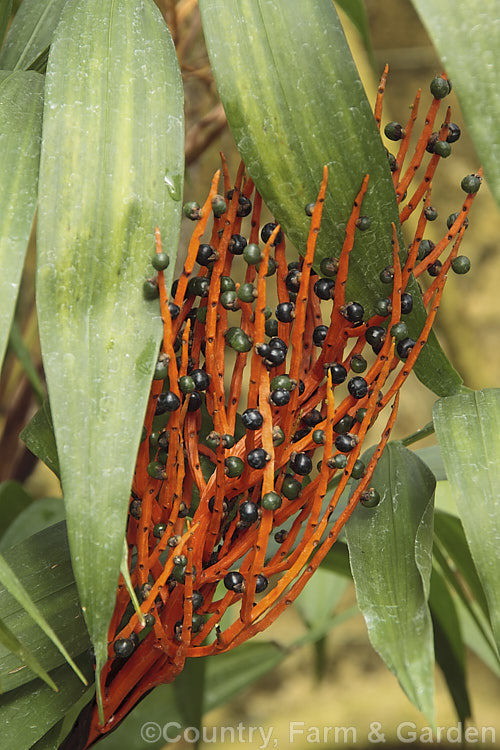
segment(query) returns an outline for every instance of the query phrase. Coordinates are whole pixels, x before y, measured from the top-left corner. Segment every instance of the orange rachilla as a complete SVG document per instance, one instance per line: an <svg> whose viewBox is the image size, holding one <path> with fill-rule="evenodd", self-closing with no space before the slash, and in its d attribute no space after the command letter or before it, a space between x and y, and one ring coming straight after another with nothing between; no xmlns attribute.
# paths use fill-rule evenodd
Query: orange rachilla
<svg viewBox="0 0 500 750"><path fill-rule="evenodd" d="M229 307L222 304L221 284L230 277L236 257L229 249L231 238L242 230L241 197L253 200L249 243L258 244L262 201L241 164L232 193L227 167L223 158L224 194L231 196L222 215L215 212L209 245L214 249L213 259L199 270L196 277L208 280L202 288L191 283L199 246L217 198L220 173L216 172L205 204L195 213L198 220L170 306L161 269L157 277L164 331L161 360L167 378L153 380L132 491L127 537L132 582L139 594L144 625L132 608L124 580L120 579L114 615L109 630L109 659L101 675L105 724L95 708L86 748L117 724L152 687L175 679L187 657L215 654L231 649L266 628L291 604L326 555L359 501L369 506L378 501L370 479L395 422L399 390L412 369L433 324L449 269L460 245L474 193L468 195L442 240L428 247L423 258L420 247L430 207L433 174L441 157L434 152L416 189L407 199L407 192L429 144L440 101L434 97L412 158L403 172L403 165L421 97L417 95L392 168L402 223L421 205L416 232L402 267L395 226L392 243L392 287L385 315L351 321L345 291L350 256L369 177L364 178L346 226L344 245L337 261L331 309L320 347L313 346L313 333L323 322L320 301L314 291L313 259L328 178L326 166L313 211L305 256L295 267L295 293L290 293L284 239L276 225L264 246L259 267L248 264L244 283L254 285L255 303L239 300ZM401 299L411 275L418 277L432 265L434 279L423 295L428 317L416 342L406 339L398 357L395 338L384 334L370 347L366 332L383 323L387 332L402 321ZM266 275L273 250L278 303L294 302L288 322L276 322L279 347L288 354L273 364L266 346ZM362 467L359 457L365 434L386 405L393 406L370 463ZM167 390L171 395L171 408L158 433L158 396ZM371 348L375 355L363 375L348 379L347 374ZM357 482L342 512L333 513L356 467ZM241 430L240 413L248 409L257 411L256 429ZM190 372L202 369L209 377L192 398ZM322 459L315 477L302 486L301 479L311 471L313 451ZM375 111L379 127L387 69L381 80ZM449 107L436 139L446 141L450 119ZM231 605L235 612L232 623L222 630L221 619ZM231 369L224 349L228 343L237 351ZM274 390L286 390L282 406L271 395ZM157 230L157 253L161 253L161 239ZM233 322L235 312L241 316L237 327ZM194 299L201 294L199 305L195 312Z"/></svg>

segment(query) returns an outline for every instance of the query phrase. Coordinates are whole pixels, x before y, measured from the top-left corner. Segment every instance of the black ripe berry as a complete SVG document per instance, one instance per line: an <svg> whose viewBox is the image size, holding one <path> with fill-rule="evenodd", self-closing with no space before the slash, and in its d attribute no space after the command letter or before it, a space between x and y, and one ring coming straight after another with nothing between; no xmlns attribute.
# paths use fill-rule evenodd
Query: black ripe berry
<svg viewBox="0 0 500 750"><path fill-rule="evenodd" d="M243 424L246 429L251 430L256 430L263 426L263 417L261 413L256 409L247 409L241 415Z"/></svg>
<svg viewBox="0 0 500 750"><path fill-rule="evenodd" d="M198 250L196 259L198 263L203 266L208 266L217 259L218 255L214 248L208 244L200 244Z"/></svg>
<svg viewBox="0 0 500 750"><path fill-rule="evenodd" d="M126 658L130 656L133 652L135 647L134 642L131 638L121 638L116 640L113 644L113 649L116 656L122 658Z"/></svg>
<svg viewBox="0 0 500 750"><path fill-rule="evenodd" d="M355 376L349 380L347 385L349 392L354 398L359 399L364 398L367 394L368 390L368 386L366 380L359 376Z"/></svg>
<svg viewBox="0 0 500 750"><path fill-rule="evenodd" d="M276 316L277 320L283 323L291 323L295 317L295 304L292 302L284 302L279 304L276 309Z"/></svg>
<svg viewBox="0 0 500 750"><path fill-rule="evenodd" d="M242 574L237 571L229 571L224 578L224 584L227 589L236 593L242 593L245 587L244 584L244 578Z"/></svg>
<svg viewBox="0 0 500 750"><path fill-rule="evenodd" d="M242 255L245 248L247 244L247 240L243 236L238 234L235 234L231 236L228 246L228 249L231 254L236 255Z"/></svg>
<svg viewBox="0 0 500 750"><path fill-rule="evenodd" d="M270 402L274 405L280 407L284 406L289 403L290 399L290 392L286 389L282 388L278 388L271 392L270 397Z"/></svg>
<svg viewBox="0 0 500 750"><path fill-rule="evenodd" d="M335 439L335 446L340 452L345 453L349 452L358 444L358 439L355 435L349 434L339 434Z"/></svg>
<svg viewBox="0 0 500 750"><path fill-rule="evenodd" d="M453 143L459 140L461 133L460 127L455 123L450 122L448 125L448 133L446 139L447 143Z"/></svg>
<svg viewBox="0 0 500 750"><path fill-rule="evenodd" d="M416 342L413 338L408 337L398 342L396 349L399 357L404 360L408 357Z"/></svg>
<svg viewBox="0 0 500 750"><path fill-rule="evenodd" d="M328 331L328 327L325 325L318 325L314 330L312 334L313 342L316 346L321 346L326 338Z"/></svg>
<svg viewBox="0 0 500 750"><path fill-rule="evenodd" d="M265 576L261 574L257 574L256 579L255 593L261 593L267 588L268 584L268 580Z"/></svg>
<svg viewBox="0 0 500 750"><path fill-rule="evenodd" d="M314 292L319 299L324 300L328 300L333 299L335 283L332 279L328 278L320 278L315 282L314 287Z"/></svg>
<svg viewBox="0 0 500 750"><path fill-rule="evenodd" d="M160 415L169 412L174 412L180 407L181 403L180 399L178 395L170 391L167 391L162 393L158 396L156 409L155 412L156 415Z"/></svg>
<svg viewBox="0 0 500 750"><path fill-rule="evenodd" d="M258 510L258 506L254 503L248 500L240 504L239 511L239 515L242 522L246 524L251 524L255 523L258 519L259 515Z"/></svg>
<svg viewBox="0 0 500 750"><path fill-rule="evenodd" d="M261 239L264 244L268 242L273 232L276 228L278 224L270 222L270 223L265 224L261 231ZM281 230L279 230L272 244L273 246L277 246L283 241L283 236Z"/></svg>
<svg viewBox="0 0 500 750"><path fill-rule="evenodd" d="M211 376L204 370L200 369L196 369L191 372L191 377L194 382L196 391L202 391L206 390L209 386L211 381Z"/></svg>
<svg viewBox="0 0 500 750"><path fill-rule="evenodd" d="M246 458L247 462L251 468L257 469L261 469L265 467L266 463L270 460L270 455L262 448L257 448L252 450L247 454Z"/></svg>
<svg viewBox="0 0 500 750"><path fill-rule="evenodd" d="M401 314L408 314L412 312L413 306L413 298L411 294L406 292L401 295Z"/></svg>
<svg viewBox="0 0 500 750"><path fill-rule="evenodd" d="M347 376L347 370L342 364L338 363L332 363L328 368L331 374L333 384L341 384L346 380Z"/></svg>
<svg viewBox="0 0 500 750"><path fill-rule="evenodd" d="M304 476L308 475L312 470L313 466L311 458L305 453L297 453L292 456L290 463L290 467L294 473Z"/></svg>
<svg viewBox="0 0 500 750"><path fill-rule="evenodd" d="M340 312L346 317L349 322L356 323L362 321L364 313L364 307L359 303L355 302L351 302Z"/></svg>

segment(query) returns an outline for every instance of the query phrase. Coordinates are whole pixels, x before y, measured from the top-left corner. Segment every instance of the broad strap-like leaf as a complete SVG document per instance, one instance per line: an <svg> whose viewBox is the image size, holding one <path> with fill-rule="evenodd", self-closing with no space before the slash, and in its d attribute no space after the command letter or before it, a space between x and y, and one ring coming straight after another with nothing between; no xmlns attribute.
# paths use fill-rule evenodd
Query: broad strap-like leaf
<svg viewBox="0 0 500 750"><path fill-rule="evenodd" d="M472 137L492 192L500 207L500 130L498 126L500 119L500 93L498 83L500 79L500 9L498 0L484 0L472 2L456 2L452 0L411 0L436 47L457 94L468 131Z"/></svg>
<svg viewBox="0 0 500 750"><path fill-rule="evenodd" d="M432 725L434 718L434 658L432 625L428 603L429 585L432 561L432 519L435 479L425 464L399 443L389 443L377 465L370 485L378 489L381 496L380 504L376 508L357 507L345 528L358 603L366 622L371 643L389 668L397 677L401 686L409 698L425 715Z"/></svg>
<svg viewBox="0 0 500 750"><path fill-rule="evenodd" d="M72 656L80 654L90 644L79 605L74 578L70 563L65 524L58 524L31 537L6 551L2 557L0 597L0 610L4 623L35 656L45 670L50 671L64 663L68 652ZM3 691L12 690L36 677L28 667L22 668L18 658L0 645L0 680ZM53 629L58 633L55 640ZM65 645L61 651L61 642Z"/></svg>
<svg viewBox="0 0 500 750"><path fill-rule="evenodd" d="M338 256L344 240L346 224L364 176L369 173L370 179L362 210L371 220L370 230L356 233L354 249L350 257L347 298L359 301L370 312L375 300L386 297L387 289L379 279L380 270L391 264L392 221L400 227L396 198L385 150L332 0L200 0L203 27L211 64L232 133L247 169L261 195L300 253L304 254L310 221L303 208L316 198L324 164L328 165L330 173L314 264L318 272L321 258ZM418 377L440 396L456 392L462 381L445 356L432 333L415 368ZM416 339L424 326L425 314L417 286L412 279L407 290L414 295L414 311L406 320L411 336Z"/></svg>
<svg viewBox="0 0 500 750"><path fill-rule="evenodd" d="M50 45L63 8L67 0L45 0L41 2L37 0L23 0L22 4L14 19L0 54L0 67L13 70L26 70L32 66L35 61Z"/></svg>
<svg viewBox="0 0 500 750"><path fill-rule="evenodd" d="M39 499L31 502L31 504L19 513L9 526L0 540L0 553L12 547L45 529L60 522L65 520L65 510L62 498L57 497Z"/></svg>
<svg viewBox="0 0 500 750"><path fill-rule="evenodd" d="M98 669L107 657L107 630L114 604L131 483L149 390L162 334L157 301L145 301L142 283L154 272L149 262L155 250L154 231L158 224L171 262L166 278L169 285L173 271L180 219L183 166L183 125L182 88L175 50L164 20L152 0L68 0L53 41L47 72L39 198L37 299L43 357L58 452L73 566L89 631L95 647Z"/></svg>
<svg viewBox="0 0 500 750"><path fill-rule="evenodd" d="M437 437L440 444L449 481L453 489L458 510L473 560L487 600L492 627L498 649L500 645L500 558L498 554L498 543L500 533L500 389L486 389L481 391L463 394L439 400L435 405L433 414Z"/></svg>
<svg viewBox="0 0 500 750"><path fill-rule="evenodd" d="M0 71L0 269L0 369L2 364L12 322L26 250L34 216L37 194L43 102L43 77L35 72L18 72Z"/></svg>
<svg viewBox="0 0 500 750"><path fill-rule="evenodd" d="M66 663L49 674L60 689L55 693L51 688L38 679L0 696L0 723L2 727L2 747L18 750L28 750L62 719L76 701L89 690L82 683ZM92 660L88 652L77 659L78 666L84 673L88 681L92 680L93 674Z"/></svg>

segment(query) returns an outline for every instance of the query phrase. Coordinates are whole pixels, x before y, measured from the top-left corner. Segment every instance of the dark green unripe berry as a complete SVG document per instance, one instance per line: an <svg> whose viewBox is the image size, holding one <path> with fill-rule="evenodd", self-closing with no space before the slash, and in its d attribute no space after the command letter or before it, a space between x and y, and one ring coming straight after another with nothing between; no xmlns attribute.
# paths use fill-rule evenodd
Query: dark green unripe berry
<svg viewBox="0 0 500 750"><path fill-rule="evenodd" d="M275 274L277 270L278 266L277 262L276 261L273 257L269 257L268 259L268 263L267 268L265 275L267 277L269 277ZM259 262L256 266L256 269L259 273L261 264Z"/></svg>
<svg viewBox="0 0 500 750"><path fill-rule="evenodd" d="M281 491L286 498L290 500L295 500L299 495L302 489L301 482L294 477L289 475L285 475L282 486Z"/></svg>
<svg viewBox="0 0 500 750"><path fill-rule="evenodd" d="M351 477L355 479L359 479L363 477L365 473L366 469L364 462L358 459L355 462L351 471Z"/></svg>
<svg viewBox="0 0 500 750"><path fill-rule="evenodd" d="M192 393L195 389L195 383L192 377L188 375L184 375L186 376L181 376L178 380L178 386L180 391L184 394Z"/></svg>
<svg viewBox="0 0 500 750"><path fill-rule="evenodd" d="M376 507L380 502L380 495L377 490L373 488L370 488L361 493L360 500L361 503L364 507L369 508Z"/></svg>
<svg viewBox="0 0 500 750"><path fill-rule="evenodd" d="M360 424L364 419L365 417L367 412L367 408L361 408L356 411L355 416L356 422L357 420Z"/></svg>
<svg viewBox="0 0 500 750"><path fill-rule="evenodd" d="M367 362L365 358L360 355L354 355L351 359L350 364L350 368L353 372L358 373L364 372L367 367Z"/></svg>
<svg viewBox="0 0 500 750"><path fill-rule="evenodd" d="M153 255L151 262L154 269L158 271L164 271L168 267L170 260L169 256L165 252L160 252Z"/></svg>
<svg viewBox="0 0 500 750"><path fill-rule="evenodd" d="M240 353L250 351L252 347L252 341L242 329L237 327L231 327L225 334L225 339L228 346Z"/></svg>
<svg viewBox="0 0 500 750"><path fill-rule="evenodd" d="M227 205L223 197L217 194L212 200L212 209L213 213L216 218L220 218L227 210Z"/></svg>
<svg viewBox="0 0 500 750"><path fill-rule="evenodd" d="M471 265L470 259L466 255L461 255L454 258L451 263L452 270L457 274L461 275L469 272Z"/></svg>
<svg viewBox="0 0 500 750"><path fill-rule="evenodd" d="M261 505L263 509L272 511L276 510L281 506L282 502L281 496L277 493L272 491L271 492L265 493L262 498Z"/></svg>
<svg viewBox="0 0 500 750"><path fill-rule="evenodd" d="M155 278L151 278L144 281L143 286L143 295L146 300L153 300L159 297L159 290L157 281Z"/></svg>
<svg viewBox="0 0 500 750"><path fill-rule="evenodd" d="M272 434L273 440L273 446L277 447L283 443L285 439L285 435L283 431L280 427L276 426L274 427L273 428Z"/></svg>
<svg viewBox="0 0 500 750"><path fill-rule="evenodd" d="M201 217L201 206L197 202L191 201L184 204L183 208L183 212L185 216L189 219L193 221L199 220Z"/></svg>
<svg viewBox="0 0 500 750"><path fill-rule="evenodd" d="M436 76L431 82L430 87L430 91L433 96L437 99L441 99L447 96L450 92L452 87L450 82L446 79L440 76Z"/></svg>
<svg viewBox="0 0 500 750"><path fill-rule="evenodd" d="M449 142L445 141L437 141L434 147L434 153L443 158L447 158L451 153L451 146Z"/></svg>
<svg viewBox="0 0 500 750"><path fill-rule="evenodd" d="M227 310L234 311L240 309L237 292L230 290L223 292L220 296L220 301L223 308Z"/></svg>
<svg viewBox="0 0 500 750"><path fill-rule="evenodd" d="M227 276L221 276L220 281L220 289L221 293L228 291L236 291L236 285L234 281L231 277Z"/></svg>
<svg viewBox="0 0 500 750"><path fill-rule="evenodd" d="M326 440L325 430L318 429L313 431L312 435L312 439L315 444L320 445L324 444Z"/></svg>
<svg viewBox="0 0 500 750"><path fill-rule="evenodd" d="M341 453L335 455L328 461L328 465L332 468L337 469L344 469L347 465L347 457Z"/></svg>
<svg viewBox="0 0 500 750"><path fill-rule="evenodd" d="M390 284L393 282L394 276L394 269L391 267L386 267L380 272L379 277L382 283L386 284Z"/></svg>
<svg viewBox="0 0 500 750"><path fill-rule="evenodd" d="M333 257L326 257L321 260L320 265L320 271L323 276L328 277L332 277L336 276L338 269L339 262L337 258Z"/></svg>
<svg viewBox="0 0 500 750"><path fill-rule="evenodd" d="M221 435L221 442L222 446L226 449L230 449L235 446L235 436L225 433Z"/></svg>
<svg viewBox="0 0 500 750"><path fill-rule="evenodd" d="M354 418L351 415L347 414L338 421L333 427L334 431L339 434L344 434L348 433L353 426L355 422Z"/></svg>
<svg viewBox="0 0 500 750"><path fill-rule="evenodd" d="M153 536L158 539L162 537L165 532L167 527L165 523L157 523L153 528Z"/></svg>
<svg viewBox="0 0 500 750"><path fill-rule="evenodd" d="M165 379L168 375L168 371L169 361L168 355L162 353L159 357L156 365L153 377L156 380L161 380Z"/></svg>
<svg viewBox="0 0 500 750"><path fill-rule="evenodd" d="M438 213L436 209L431 206L429 206L424 209L424 213L425 217L428 221L434 221L438 218Z"/></svg>
<svg viewBox="0 0 500 750"><path fill-rule="evenodd" d="M248 303L252 303L257 296L257 291L252 283L243 283L239 288L237 294L238 298L243 302Z"/></svg>
<svg viewBox="0 0 500 750"><path fill-rule="evenodd" d="M245 248L243 252L243 257L247 264L252 265L256 265L262 261L262 253L258 245L253 243L249 243Z"/></svg>
<svg viewBox="0 0 500 750"><path fill-rule="evenodd" d="M362 231L365 231L369 229L371 225L371 218L367 216L360 216L356 222L356 227Z"/></svg>
<svg viewBox="0 0 500 750"><path fill-rule="evenodd" d="M203 307L199 307L196 312L196 318L200 323L204 324L206 323L207 313L207 308L208 307L204 306Z"/></svg>
<svg viewBox="0 0 500 750"><path fill-rule="evenodd" d="M148 464L147 469L147 473L153 478L159 480L163 480L166 478L166 474L165 465L157 461L153 461Z"/></svg>
<svg viewBox="0 0 500 750"><path fill-rule="evenodd" d="M399 123L394 121L387 124L384 129L384 133L387 138L394 141L399 141L404 137L405 133L403 126Z"/></svg>
<svg viewBox="0 0 500 750"><path fill-rule="evenodd" d="M265 334L271 337L278 335L278 321L274 318L269 318L265 323Z"/></svg>
<svg viewBox="0 0 500 750"><path fill-rule="evenodd" d="M234 478L239 477L243 473L244 467L244 462L239 457L231 456L225 459L225 471L226 475L230 478Z"/></svg>
<svg viewBox="0 0 500 750"><path fill-rule="evenodd" d="M417 260L421 260L428 256L435 246L434 242L430 240L425 239L420 242L417 255Z"/></svg>
<svg viewBox="0 0 500 750"><path fill-rule="evenodd" d="M385 317L389 315L392 310L392 302L390 298L384 298L377 300L374 304L374 312L378 315Z"/></svg>
<svg viewBox="0 0 500 750"><path fill-rule="evenodd" d="M398 322L391 327L390 332L391 336L395 338L397 342L398 341L403 339L408 336L408 328L405 322Z"/></svg>
<svg viewBox="0 0 500 750"><path fill-rule="evenodd" d="M295 384L288 375L284 374L273 377L270 383L270 387L271 391L278 389L284 389L290 391L294 390Z"/></svg>
<svg viewBox="0 0 500 750"><path fill-rule="evenodd" d="M469 194L475 193L479 190L481 183L481 177L477 174L470 174L463 178L461 182L461 186L463 191Z"/></svg>

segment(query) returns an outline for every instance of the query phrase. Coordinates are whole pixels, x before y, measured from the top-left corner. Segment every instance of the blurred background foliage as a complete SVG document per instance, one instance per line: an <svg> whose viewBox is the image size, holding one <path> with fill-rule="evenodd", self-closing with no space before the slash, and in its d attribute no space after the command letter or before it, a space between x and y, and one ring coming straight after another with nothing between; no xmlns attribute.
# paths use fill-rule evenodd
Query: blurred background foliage
<svg viewBox="0 0 500 750"><path fill-rule="evenodd" d="M306 726L356 726L359 746L366 744L371 721L381 722L388 746L394 741L397 724L407 721L423 727L426 722L406 698L397 683L370 646L361 614L334 628L319 645L291 649L288 658L248 690L204 717L204 726L274 726L274 736L282 747L287 745L289 720L304 721ZM462 249L472 260L472 271L465 277L450 275L435 328L443 347L470 388L495 387L500 381L500 363L498 299L500 215L485 183L472 211L470 224ZM157 0L176 42L185 88L186 132L186 176L184 200L204 200L212 176L220 163L220 150L226 155L233 175L240 161L219 101L207 57L196 0ZM370 100L374 101L378 78L386 62L390 67L383 121L406 120L416 89L423 88L424 106L430 80L442 71L439 59L409 0L365 0L372 48L369 55L357 30L339 10L353 54ZM31 241L16 316L16 324L0 385L0 481L18 480L34 498L60 496L59 484L53 475L15 438L38 407L42 376L34 301L35 249ZM459 185L462 176L476 170L480 164L461 117L454 91L450 97L454 120L462 127L462 138L454 147L451 161L434 182L434 202L442 218L458 209L462 198ZM475 725L496 727L500 742L500 725L497 708L500 697L499 679L470 652L468 659L469 688ZM393 434L395 439L411 433L430 419L434 396L412 376L402 393L399 417ZM288 611L264 636L286 647L307 632L299 610ZM443 678L437 670L437 724L451 726L457 721ZM355 605L354 587L349 584L335 607L339 613ZM189 222L182 223L180 261L192 227ZM22 365L24 346L29 351L34 367L27 373ZM296 738L293 747L303 750L311 744ZM343 747L340 743L314 743L314 747ZM259 747L261 740L257 738L246 746ZM60 517L54 505L54 521ZM214 750L225 745L209 744ZM432 436L426 443L436 443Z"/></svg>

